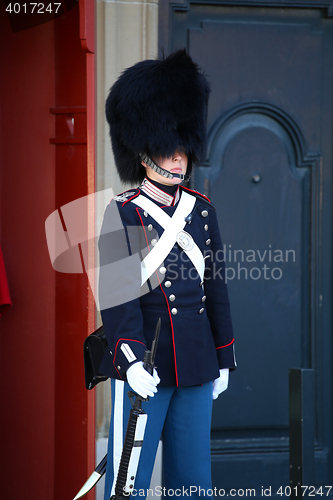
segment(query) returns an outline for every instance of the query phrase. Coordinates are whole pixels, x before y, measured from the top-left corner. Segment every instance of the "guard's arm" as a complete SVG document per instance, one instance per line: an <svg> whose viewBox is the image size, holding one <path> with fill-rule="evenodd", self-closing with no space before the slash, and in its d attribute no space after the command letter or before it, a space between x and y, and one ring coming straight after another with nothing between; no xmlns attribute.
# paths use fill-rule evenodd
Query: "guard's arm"
<svg viewBox="0 0 333 500"><path fill-rule="evenodd" d="M205 293L207 297L206 304L207 312L214 338L219 365L220 369L229 368L231 371L237 367L234 352L234 337L230 311L230 306L227 285L225 279L225 264L223 248L221 239L215 209L209 210L209 221L211 245L210 250L209 259L207 259L205 277Z"/></svg>
<svg viewBox="0 0 333 500"><path fill-rule="evenodd" d="M132 364L143 359L146 348L146 343L144 335L143 319L140 302L141 284L141 262L139 253L129 247L128 232L128 227L134 227L138 222L131 204L127 207L123 207L113 200L106 210L99 242L100 262L99 299L102 319L108 344L108 350L103 359L100 371L111 377L124 378L125 373ZM122 218L117 221L118 209Z"/></svg>

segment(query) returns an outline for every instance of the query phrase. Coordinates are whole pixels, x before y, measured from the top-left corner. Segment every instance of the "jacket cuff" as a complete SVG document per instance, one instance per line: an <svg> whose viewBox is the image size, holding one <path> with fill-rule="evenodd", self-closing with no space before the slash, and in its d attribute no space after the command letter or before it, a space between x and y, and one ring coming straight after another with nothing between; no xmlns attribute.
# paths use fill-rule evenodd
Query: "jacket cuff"
<svg viewBox="0 0 333 500"><path fill-rule="evenodd" d="M237 366L236 359L235 360L234 340L231 340L233 341L229 344L225 346L216 347L217 357L218 355L219 369L228 368L233 371Z"/></svg>
<svg viewBox="0 0 333 500"><path fill-rule="evenodd" d="M115 368L121 377L123 378L129 366L135 362L142 361L144 357L144 355L146 348L145 344L139 341L134 340L130 339L119 339L115 347L113 362Z"/></svg>

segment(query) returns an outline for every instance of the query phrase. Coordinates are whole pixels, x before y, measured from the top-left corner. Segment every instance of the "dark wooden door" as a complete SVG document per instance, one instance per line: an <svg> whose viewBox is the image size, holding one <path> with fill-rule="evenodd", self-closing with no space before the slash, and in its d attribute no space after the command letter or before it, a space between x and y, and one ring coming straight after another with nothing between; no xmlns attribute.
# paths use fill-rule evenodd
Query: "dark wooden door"
<svg viewBox="0 0 333 500"><path fill-rule="evenodd" d="M316 378L316 435L315 450L317 486L331 484L333 479L331 458L332 446L331 300L332 222L331 208L332 164L333 21L327 9L292 8L292 2L285 2L284 8L268 7L269 2L262 2L260 7L250 6L251 2L201 2L172 4L167 14L166 1L161 4L161 45L172 50L185 46L205 71L212 87L208 121L209 143L207 163L195 170L193 186L208 195L216 206L225 250L224 254L235 332L238 368L231 376L229 389L214 403L212 437L213 485L226 490L255 488L257 497L261 495L261 487L271 487L271 496L277 496L289 483L288 380L288 369L294 367L314 368Z"/></svg>

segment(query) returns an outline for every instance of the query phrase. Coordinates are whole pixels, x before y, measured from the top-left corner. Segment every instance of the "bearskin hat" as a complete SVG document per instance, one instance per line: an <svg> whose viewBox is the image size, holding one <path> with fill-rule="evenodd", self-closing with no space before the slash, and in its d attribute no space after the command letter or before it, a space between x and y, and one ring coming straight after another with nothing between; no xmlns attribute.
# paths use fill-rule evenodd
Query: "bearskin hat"
<svg viewBox="0 0 333 500"><path fill-rule="evenodd" d="M112 87L106 101L106 117L109 124L112 147L118 172L122 182L140 183L146 174L141 162L139 154L144 152L152 158L169 158L181 147L189 158L188 173L193 164L199 164L205 160L207 136L206 128L207 110L210 87L204 75L183 48L161 60L144 60L125 70Z"/></svg>

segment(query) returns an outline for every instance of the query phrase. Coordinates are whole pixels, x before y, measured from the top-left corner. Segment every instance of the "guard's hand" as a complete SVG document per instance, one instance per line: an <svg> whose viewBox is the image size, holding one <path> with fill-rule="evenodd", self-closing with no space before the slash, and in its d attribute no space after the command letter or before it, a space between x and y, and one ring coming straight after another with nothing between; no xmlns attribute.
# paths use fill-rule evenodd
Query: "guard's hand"
<svg viewBox="0 0 333 500"><path fill-rule="evenodd" d="M227 389L228 385L229 375L229 369L220 369L220 374L219 378L215 379L213 383L213 398L214 400L218 398L219 394L220 394Z"/></svg>
<svg viewBox="0 0 333 500"><path fill-rule="evenodd" d="M147 398L147 396L153 397L157 390L156 386L160 381L160 379L155 368L154 367L153 374L151 376L143 366L143 362L140 361L135 363L128 368L126 372L127 380L132 390L144 398Z"/></svg>

